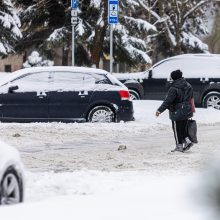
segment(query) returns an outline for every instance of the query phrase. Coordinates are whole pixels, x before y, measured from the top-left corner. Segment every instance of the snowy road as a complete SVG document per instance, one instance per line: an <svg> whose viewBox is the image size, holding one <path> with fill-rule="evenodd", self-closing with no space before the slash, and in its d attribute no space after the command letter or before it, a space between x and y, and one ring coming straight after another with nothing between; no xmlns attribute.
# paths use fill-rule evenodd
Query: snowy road
<svg viewBox="0 0 220 220"><path fill-rule="evenodd" d="M0 124L1 137L4 141L17 147L21 153L23 161L27 169L31 171L52 171L59 172L85 169L94 170L104 170L108 171L121 170L146 170L153 173L163 173L172 172L177 173L188 172L195 169L199 170L203 169L204 165L209 158L219 153L220 124L218 121L218 111L211 111L203 109L199 110L200 119L198 117L199 129L199 144L193 147L191 151L183 154L177 153L173 154L169 152L174 146L174 140L169 119L165 113L159 120L154 117L154 111L160 102L135 102L136 118L135 122L112 124L79 124L49 123L13 124ZM119 145L126 145L126 150L118 150ZM217 123L212 123L213 117ZM209 120L212 124L206 122Z"/></svg>
<svg viewBox="0 0 220 220"><path fill-rule="evenodd" d="M154 113L161 102L149 101L134 102L136 122L113 124L90 124L40 123L18 124L10 123L0 123L1 139L19 149L26 168L26 193L25 202L20 205L0 208L1 219L8 220L34 220L63 219L64 212L66 220L76 219L81 220L93 219L100 220L124 219L131 220L137 219L172 220L204 220L219 219L209 217L212 216L213 205L201 206L197 195L201 196L205 191L199 184L210 179L218 183L218 172L211 176L205 177L196 177L204 170L209 170L205 164L220 154L219 142L220 136L220 112L212 109L197 109L196 119L199 127L198 138L200 143L186 153L169 153L174 146L174 139L167 113L156 119ZM125 150L117 150L120 145L126 146ZM216 204L214 199L207 204Z"/></svg>

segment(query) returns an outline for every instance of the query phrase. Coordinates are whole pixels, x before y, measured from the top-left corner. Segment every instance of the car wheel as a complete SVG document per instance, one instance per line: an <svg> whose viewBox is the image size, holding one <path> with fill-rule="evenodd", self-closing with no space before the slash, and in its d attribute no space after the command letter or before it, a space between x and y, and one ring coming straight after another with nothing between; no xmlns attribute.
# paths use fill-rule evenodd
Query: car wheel
<svg viewBox="0 0 220 220"><path fill-rule="evenodd" d="M131 100L140 100L140 96L138 92L134 90L131 90L129 89L130 96Z"/></svg>
<svg viewBox="0 0 220 220"><path fill-rule="evenodd" d="M220 93L218 92L213 92L209 93L204 97L203 102L203 107L212 107L216 109L220 110Z"/></svg>
<svg viewBox="0 0 220 220"><path fill-rule="evenodd" d="M16 171L12 168L9 168L5 173L1 182L0 191L0 204L2 205L6 205L15 204L23 201L23 187Z"/></svg>
<svg viewBox="0 0 220 220"><path fill-rule="evenodd" d="M88 121L94 123L98 122L99 123L108 123L115 122L115 115L111 108L110 108L106 106L97 106L95 107L89 112L88 117Z"/></svg>

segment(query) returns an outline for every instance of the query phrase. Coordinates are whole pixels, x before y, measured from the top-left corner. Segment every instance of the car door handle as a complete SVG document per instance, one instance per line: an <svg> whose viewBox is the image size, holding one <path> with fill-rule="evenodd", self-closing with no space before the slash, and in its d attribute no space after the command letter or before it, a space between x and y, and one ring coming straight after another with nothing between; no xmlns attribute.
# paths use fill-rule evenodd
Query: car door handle
<svg viewBox="0 0 220 220"><path fill-rule="evenodd" d="M88 96L88 92L86 91L80 91L78 95L81 96L85 96L83 97Z"/></svg>
<svg viewBox="0 0 220 220"><path fill-rule="evenodd" d="M202 77L200 80L202 83L205 83L209 81L209 79L207 78Z"/></svg>
<svg viewBox="0 0 220 220"><path fill-rule="evenodd" d="M46 97L46 95L42 95L44 94L40 95L37 97L41 99Z"/></svg>

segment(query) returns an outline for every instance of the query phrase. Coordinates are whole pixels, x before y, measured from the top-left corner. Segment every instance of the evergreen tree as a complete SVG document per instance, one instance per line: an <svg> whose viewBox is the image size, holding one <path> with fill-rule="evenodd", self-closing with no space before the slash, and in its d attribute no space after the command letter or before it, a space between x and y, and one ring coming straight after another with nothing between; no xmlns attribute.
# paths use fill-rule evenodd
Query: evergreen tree
<svg viewBox="0 0 220 220"><path fill-rule="evenodd" d="M206 35L208 32L205 23L205 14L206 9L213 0L184 0L186 1L178 0L157 1L151 0L136 0L141 4L144 9L146 14L148 14L150 19L149 21L155 24L160 33L157 37L155 47L154 60L158 60L158 54L161 54L162 56L173 55L182 53L195 52L208 52L208 46L201 41L199 37Z"/></svg>
<svg viewBox="0 0 220 220"><path fill-rule="evenodd" d="M211 0L169 0L165 1L161 0L120 0L119 24L114 27L114 60L117 62L123 62L132 66L136 66L141 63L148 64L159 59L176 54L191 52L206 52L209 48L200 40L200 36L208 33L204 23L205 9ZM17 47L22 51L26 48L34 47L47 53L52 56L54 47L63 47L63 65L68 65L68 59L71 55L71 14L70 1L62 0L43 0L39 1L35 0L18 0L18 3L22 5L24 9L20 14L22 25L24 38ZM90 65L94 64L99 67L100 58L105 54L109 55L109 27L107 19L108 13L108 0L80 0L78 12L79 20L76 30L76 61L77 65Z"/></svg>
<svg viewBox="0 0 220 220"><path fill-rule="evenodd" d="M68 15L70 21L70 16L68 12L66 14L66 8L67 2L63 0L64 1L53 0L55 1L45 0L40 1L36 0L29 0L31 1L23 0L18 0L18 2L23 9L20 13L20 17L21 19L24 38L17 46L18 51L23 51L30 48L36 48L40 51L48 55L48 57L52 57L52 51L46 41L51 34L56 28L60 27L65 26L66 20L65 16Z"/></svg>
<svg viewBox="0 0 220 220"><path fill-rule="evenodd" d="M20 20L17 14L17 11L11 1L12 0L2 0L0 3L0 55L6 55L10 53L14 52L14 46L15 44L22 36L20 29Z"/></svg>
<svg viewBox="0 0 220 220"><path fill-rule="evenodd" d="M38 4L35 0L25 2L21 0L20 1L26 9L20 14L22 20L24 32L24 40L17 46L21 51L25 48L34 46L38 49L48 49L49 51L55 46L63 46L63 65L67 65L68 56L70 55L71 43L70 5L65 2L67 1L42 1ZM76 36L77 50L76 63L79 65L88 65L95 64L98 68L99 66L100 57L104 54L109 54L109 27L107 19L108 13L108 0L81 0L79 3L79 22L76 28ZM134 1L130 1L122 0L120 4L120 25L115 26L114 50L115 60L127 63L131 65L135 65L141 63L151 63L151 60L147 54L147 51L150 50L148 32L152 33L156 32L156 28L148 23L145 19L139 18L141 8L139 4L134 4Z"/></svg>

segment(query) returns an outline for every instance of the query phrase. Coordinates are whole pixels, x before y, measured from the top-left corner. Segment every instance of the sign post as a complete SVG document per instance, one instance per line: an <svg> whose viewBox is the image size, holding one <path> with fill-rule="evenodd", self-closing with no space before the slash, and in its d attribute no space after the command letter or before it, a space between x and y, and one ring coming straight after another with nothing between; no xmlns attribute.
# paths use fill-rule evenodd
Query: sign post
<svg viewBox="0 0 220 220"><path fill-rule="evenodd" d="M118 11L119 5L118 0L108 0L108 21L110 28L110 71L111 75L113 71L113 25L118 23Z"/></svg>
<svg viewBox="0 0 220 220"><path fill-rule="evenodd" d="M72 32L72 66L75 66L75 25L77 25L78 21L78 16L77 12L78 4L78 0L71 0L71 16Z"/></svg>

